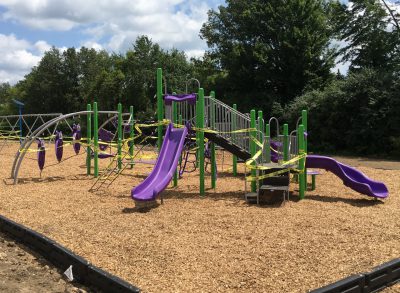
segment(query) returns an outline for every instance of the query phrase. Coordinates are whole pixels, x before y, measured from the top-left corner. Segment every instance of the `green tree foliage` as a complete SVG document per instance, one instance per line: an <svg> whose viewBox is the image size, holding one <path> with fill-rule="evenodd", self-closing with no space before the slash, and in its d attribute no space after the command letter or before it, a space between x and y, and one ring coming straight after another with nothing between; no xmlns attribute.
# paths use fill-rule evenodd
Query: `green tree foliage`
<svg viewBox="0 0 400 293"><path fill-rule="evenodd" d="M46 52L44 56L36 67L20 82L16 86L18 90L20 97L26 103L25 108L32 113L46 113L57 112L68 113L83 110L85 102L90 102L95 99L94 94L98 93L97 89L99 86L98 75L104 70L108 70L112 67L107 53L103 52L97 52L93 49L82 48L79 52L74 48L70 48L63 52L53 47L50 51Z"/></svg>
<svg viewBox="0 0 400 293"><path fill-rule="evenodd" d="M3 115L11 110L10 103L11 97L10 93L11 87L9 83L1 83L0 86L0 115Z"/></svg>
<svg viewBox="0 0 400 293"><path fill-rule="evenodd" d="M259 106L269 109L273 100L284 105L303 92L306 87L321 88L331 76L330 70L333 65L333 54L329 48L330 38L330 30L325 12L324 1L316 0L290 0L286 1L274 0L270 1L254 0L228 0L226 7L220 6L218 11L210 10L208 16L208 20L203 26L201 33L202 38L206 39L212 55L218 60L219 69L226 71L227 85L227 95L240 97L242 104L246 97L247 106L254 105L255 98Z"/></svg>
<svg viewBox="0 0 400 293"><path fill-rule="evenodd" d="M105 51L98 51L84 47L79 50L70 48L62 52L54 47L45 54L37 66L21 81L12 89L13 95L26 103L25 110L31 113L43 113L58 112L67 113L80 111L86 108L86 104L97 100L101 109L116 109L118 101L122 103L127 111L130 105L134 105L136 114L140 117L154 116L155 106L156 80L155 76L157 67L161 67L166 78L168 92L183 92L185 88L185 80L192 76L194 65L186 59L184 52L174 49L167 51L160 48L158 44L154 44L147 36L140 36L125 55L109 54ZM8 90L6 95L9 99L12 91Z"/></svg>
<svg viewBox="0 0 400 293"><path fill-rule="evenodd" d="M399 14L392 11L385 1L381 0L351 0L349 6L334 1L331 6L332 20L336 33L336 37L345 44L340 50L343 61L351 61L350 71L352 71L367 67L385 71L399 70L400 60L400 29L398 25L399 21Z"/></svg>
<svg viewBox="0 0 400 293"><path fill-rule="evenodd" d="M123 83L123 98L124 104L132 104L140 116L146 115L145 112L152 112L154 114L156 103L155 104L156 82L155 75L157 67L162 67L167 85L167 92L171 93L175 92L179 93L185 91L185 82L192 74L193 70L193 66L187 59L184 52L174 49L167 51L161 49L159 45L154 43L146 36L139 36L132 48L126 52L126 58L122 58L117 65L125 75Z"/></svg>
<svg viewBox="0 0 400 293"><path fill-rule="evenodd" d="M370 69L364 69L356 73L352 73L345 79L335 81L323 90L317 90L311 91L297 98L286 109L284 117L294 124L302 109L309 109L309 123L311 131L309 136L310 150L319 151L356 153L365 155L388 154L400 157L400 117L398 113L400 109L400 80L393 78L392 74L383 74L378 71Z"/></svg>

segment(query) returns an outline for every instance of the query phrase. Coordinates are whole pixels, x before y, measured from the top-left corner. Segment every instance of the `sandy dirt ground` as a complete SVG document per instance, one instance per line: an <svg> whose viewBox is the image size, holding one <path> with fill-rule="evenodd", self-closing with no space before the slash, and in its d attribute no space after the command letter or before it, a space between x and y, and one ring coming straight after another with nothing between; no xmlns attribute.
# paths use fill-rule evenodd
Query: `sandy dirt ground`
<svg viewBox="0 0 400 293"><path fill-rule="evenodd" d="M126 169L109 188L103 188L95 193L88 191L95 181L91 176L86 176L85 155L73 156L71 145L66 147L64 157L68 159L58 165L51 145L47 153L46 166L40 179L35 153L28 153L20 172L18 185L11 185L10 172L16 146L11 145L0 153L1 168L0 173L0 213L35 230L59 242L96 265L138 286L146 292L240 292L303 292L325 285L352 274L371 270L375 266L400 256L400 227L399 168L388 170L360 164L359 169L373 179L385 182L390 192L389 198L381 202L359 194L344 186L339 178L325 171L317 178L317 190L308 192L305 200L297 201L297 184L291 184L291 201L281 206L263 206L249 205L243 200L245 187L243 173L233 178L226 163L231 160L227 153L224 157L225 166L221 165L223 155L219 154L217 190L207 188L206 196L199 196L199 179L197 171L186 175L180 180L177 188L169 187L164 193L164 204L144 213L136 212L129 191L144 179L153 166L137 165L132 169ZM100 168L105 168L110 161L102 159ZM399 286L390 288L388 292L399 291ZM206 186L210 187L210 176L206 177Z"/></svg>
<svg viewBox="0 0 400 293"><path fill-rule="evenodd" d="M0 292L8 292L21 293L36 292L53 293L57 292L72 293L77 293L94 292L86 288L72 285L66 278L61 276L61 273L45 260L31 251L27 248L21 245L16 243L4 234L0 233Z"/></svg>

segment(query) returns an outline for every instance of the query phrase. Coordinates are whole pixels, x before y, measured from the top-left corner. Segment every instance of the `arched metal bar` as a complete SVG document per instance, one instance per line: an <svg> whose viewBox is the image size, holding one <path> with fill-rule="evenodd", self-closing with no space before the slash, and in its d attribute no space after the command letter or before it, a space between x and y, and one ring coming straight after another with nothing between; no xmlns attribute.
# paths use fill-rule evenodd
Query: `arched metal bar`
<svg viewBox="0 0 400 293"><path fill-rule="evenodd" d="M268 122L271 128L271 121L275 121L276 123L276 135L278 138L280 134L279 129L279 122L277 118L276 117L272 117L268 120L270 121Z"/></svg>
<svg viewBox="0 0 400 293"><path fill-rule="evenodd" d="M36 139L39 136L47 129L60 121L67 119L76 115L85 115L93 113L93 111L81 111L79 112L71 113L60 116L53 119L38 129L31 135L29 141L28 138L22 147L22 144L20 150L26 149L30 147L31 145ZM17 152L21 154L18 155L17 153L16 157L14 161L12 173L13 174L12 178L14 179L14 184L18 184L18 173L26 152ZM99 111L99 113L104 114L115 114L119 112L115 111Z"/></svg>
<svg viewBox="0 0 400 293"><path fill-rule="evenodd" d="M297 129L292 131L291 131L289 135L289 145L288 149L289 151L289 155L296 154L297 152ZM293 138L295 138L296 142L295 148L295 152L294 153L292 147L293 149L292 141L293 143Z"/></svg>
<svg viewBox="0 0 400 293"><path fill-rule="evenodd" d="M201 86L199 80L195 78L191 78L187 80L185 84L185 93L188 93L188 86L191 81L196 81L198 86L198 90Z"/></svg>
<svg viewBox="0 0 400 293"><path fill-rule="evenodd" d="M302 121L302 116L300 116L297 120L296 124L296 128L297 130L299 126L301 121Z"/></svg>
<svg viewBox="0 0 400 293"><path fill-rule="evenodd" d="M31 141L31 137L32 137L43 128L54 121L58 121L58 118L63 116L58 116L48 121L44 124L39 127L35 130L28 136L27 136L21 144L18 151L17 152L15 157L14 160L11 172L11 178L14 178L14 173L17 162L19 158L22 153L21 150L25 149L26 144L30 141Z"/></svg>

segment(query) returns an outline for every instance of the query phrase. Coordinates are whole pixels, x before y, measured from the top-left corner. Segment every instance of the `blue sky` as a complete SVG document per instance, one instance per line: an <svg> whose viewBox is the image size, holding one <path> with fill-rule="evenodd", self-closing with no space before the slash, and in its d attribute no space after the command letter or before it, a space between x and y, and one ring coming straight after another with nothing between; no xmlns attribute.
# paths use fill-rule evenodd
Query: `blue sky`
<svg viewBox="0 0 400 293"><path fill-rule="evenodd" d="M224 4L224 0L102 0L0 0L0 82L9 82L13 84L20 80L39 62L45 51L53 46L63 49L70 47L80 48L82 46L98 49L104 49L110 52L124 53L132 44L139 35L147 35L166 49L174 47L185 51L188 57L201 57L207 47L205 42L199 38L199 31L202 25L207 19L207 11L212 8L216 9L219 5ZM346 70L346 65L338 65L342 70Z"/></svg>
<svg viewBox="0 0 400 293"><path fill-rule="evenodd" d="M53 46L63 49L70 47L80 48L82 46L98 49L104 49L110 52L125 52L132 44L138 35L147 35L166 49L174 47L185 51L188 56L201 56L206 48L205 42L199 38L199 31L202 25L207 19L207 11L226 2L222 0L112 0L107 1L87 0L0 0L0 82L9 82L13 84L24 77L40 60L44 52Z"/></svg>

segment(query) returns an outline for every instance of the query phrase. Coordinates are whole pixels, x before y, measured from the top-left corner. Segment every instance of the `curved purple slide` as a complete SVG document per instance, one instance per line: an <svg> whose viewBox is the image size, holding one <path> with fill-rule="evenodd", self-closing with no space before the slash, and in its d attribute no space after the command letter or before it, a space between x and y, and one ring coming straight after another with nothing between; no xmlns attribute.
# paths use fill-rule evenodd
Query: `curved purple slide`
<svg viewBox="0 0 400 293"><path fill-rule="evenodd" d="M175 129L172 124L169 124L163 142L155 167L147 178L139 185L132 189L131 196L135 201L154 201L159 193L163 191L168 185L177 167L179 158L180 157L188 130L187 127Z"/></svg>
<svg viewBox="0 0 400 293"><path fill-rule="evenodd" d="M361 172L354 168L347 165L341 163L332 158L324 156L314 155L307 155L306 160L306 168L314 168L325 169L328 171L330 171L343 180L344 185L345 185L360 193L373 197L380 198L386 198L388 195L388 190L384 183L379 182L371 180Z"/></svg>

